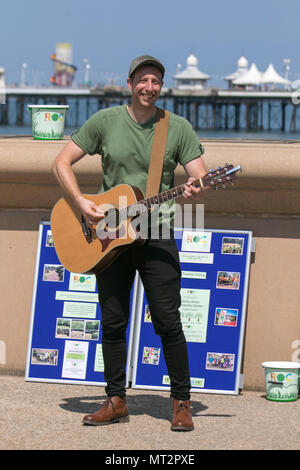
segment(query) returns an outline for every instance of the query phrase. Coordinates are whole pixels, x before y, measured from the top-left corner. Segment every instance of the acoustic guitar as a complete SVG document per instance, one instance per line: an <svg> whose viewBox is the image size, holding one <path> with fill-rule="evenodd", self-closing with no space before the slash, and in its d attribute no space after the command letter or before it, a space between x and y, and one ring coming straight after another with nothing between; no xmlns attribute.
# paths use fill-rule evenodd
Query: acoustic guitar
<svg viewBox="0 0 300 470"><path fill-rule="evenodd" d="M96 195L83 195L88 199L92 201L105 213L105 217L92 229L88 227L82 215L72 201L65 198L60 199L54 206L51 216L51 227L56 251L62 265L71 272L80 273L90 273L95 274L102 271L113 262L118 255L130 246L144 243L145 239L139 230L138 217L146 213L150 213L154 208L183 194L185 185L181 185L145 199L143 193L139 188L126 184L120 184L104 193ZM217 189L221 186L225 187L228 182L232 183L241 167L226 164L225 167L212 170L203 177L193 182L194 186L203 188L207 186Z"/></svg>

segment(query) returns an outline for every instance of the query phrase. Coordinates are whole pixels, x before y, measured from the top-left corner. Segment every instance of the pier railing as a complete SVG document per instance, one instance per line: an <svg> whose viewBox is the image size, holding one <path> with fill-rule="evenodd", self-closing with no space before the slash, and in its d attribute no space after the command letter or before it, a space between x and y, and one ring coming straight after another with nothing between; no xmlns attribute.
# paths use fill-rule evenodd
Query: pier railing
<svg viewBox="0 0 300 470"><path fill-rule="evenodd" d="M283 90L223 90L213 89L193 90L167 89L162 90L159 105L184 117L190 122L196 130L201 129L209 130L224 129L253 131L273 130L285 132L300 132L300 119L298 101L295 97L295 92ZM69 104L69 110L67 115L66 126L72 128L77 128L96 111L110 106L121 105L130 101L130 92L126 89L107 88L103 90L97 90L85 88L31 88L6 88L5 104L0 105L0 125L8 125L19 126L30 125L31 121L28 109L28 104Z"/></svg>

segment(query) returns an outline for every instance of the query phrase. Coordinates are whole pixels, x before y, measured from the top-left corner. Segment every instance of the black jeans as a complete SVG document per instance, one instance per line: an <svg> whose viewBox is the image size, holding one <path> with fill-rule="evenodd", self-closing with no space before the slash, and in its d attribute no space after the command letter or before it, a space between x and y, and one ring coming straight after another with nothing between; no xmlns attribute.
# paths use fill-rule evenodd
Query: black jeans
<svg viewBox="0 0 300 470"><path fill-rule="evenodd" d="M167 240L160 239L156 240L147 240L144 245L129 248L125 251L104 271L97 276L99 299L102 315L102 344L104 364L104 375L107 383L106 392L108 396L125 396L126 334L130 310L130 294L136 271L138 271L142 280L150 309L152 322L156 333L161 337L164 355L171 383L171 396L179 400L188 400L190 396L190 379L186 341L182 329L179 310L180 304L180 284L181 272L177 247L174 239Z"/></svg>

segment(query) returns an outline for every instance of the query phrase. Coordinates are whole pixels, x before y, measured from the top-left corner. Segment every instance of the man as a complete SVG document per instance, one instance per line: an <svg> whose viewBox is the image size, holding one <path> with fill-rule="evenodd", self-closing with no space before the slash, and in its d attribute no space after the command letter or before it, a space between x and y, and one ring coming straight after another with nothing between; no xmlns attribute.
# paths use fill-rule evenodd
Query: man
<svg viewBox="0 0 300 470"><path fill-rule="evenodd" d="M126 333L129 315L129 302L131 289L136 270L139 271L146 293L155 332L160 335L171 384L171 396L173 400L173 416L171 428L174 431L190 431L194 428L190 408L190 380L186 342L182 329L179 310L180 304L180 266L178 252L174 236L167 239L149 239L141 246L128 248L107 268L97 275L99 298L102 316L102 346L105 369L104 373L107 384L106 391L108 398L96 414L84 416L83 424L102 425L129 420L125 394ZM131 104L100 110L88 120L79 131L72 134L71 140L59 154L53 164L53 171L66 194L74 201L91 229L106 215L94 203L83 196L79 188L71 166L87 154L102 154L103 181L102 190L107 190L121 183L136 185L145 193L149 163L156 120L157 110L155 104L160 95L165 69L160 61L151 56L145 55L131 61L127 84L132 93ZM174 171L178 163L183 165L189 178L185 187L184 198L192 198L198 195L201 190L192 185L194 179L206 175L206 169L201 156L203 149L196 135L186 120L170 112L168 137L161 180L161 191L169 189L173 186Z"/></svg>

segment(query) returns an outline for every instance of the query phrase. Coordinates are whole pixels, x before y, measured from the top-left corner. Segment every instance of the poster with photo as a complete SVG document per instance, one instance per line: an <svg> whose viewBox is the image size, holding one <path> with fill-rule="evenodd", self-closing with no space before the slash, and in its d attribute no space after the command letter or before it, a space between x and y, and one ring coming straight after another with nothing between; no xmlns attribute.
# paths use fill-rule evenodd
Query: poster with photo
<svg viewBox="0 0 300 470"><path fill-rule="evenodd" d="M64 281L65 268L61 265L55 265L45 264L44 266L43 277L43 281L61 282L65 282Z"/></svg>
<svg viewBox="0 0 300 470"><path fill-rule="evenodd" d="M208 352L206 358L206 369L209 370L219 371L224 372L222 371L232 372L234 368L235 356L234 354L222 353Z"/></svg>
<svg viewBox="0 0 300 470"><path fill-rule="evenodd" d="M51 230L47 230L46 239L46 247L54 247L54 242L52 234L52 231Z"/></svg>
<svg viewBox="0 0 300 470"><path fill-rule="evenodd" d="M65 339L69 338L76 339L82 339L90 341L98 341L99 337L100 325L100 321L98 320L93 321L73 319L57 318L55 337L58 338Z"/></svg>
<svg viewBox="0 0 300 470"><path fill-rule="evenodd" d="M240 255L240 257L243 253L244 242L244 238L236 237L223 237L222 242L222 254L236 255Z"/></svg>
<svg viewBox="0 0 300 470"><path fill-rule="evenodd" d="M217 283L216 285L217 289L228 289L237 290L239 289L240 281L240 277L241 273L239 272L218 271L217 276Z"/></svg>
<svg viewBox="0 0 300 470"><path fill-rule="evenodd" d="M58 350L54 349L33 348L32 351L31 360L31 364L51 366L57 366L58 356Z"/></svg>
<svg viewBox="0 0 300 470"><path fill-rule="evenodd" d="M144 347L143 351L143 355L142 362L144 364L158 365L159 364L160 352L160 348L152 347Z"/></svg>
<svg viewBox="0 0 300 470"><path fill-rule="evenodd" d="M144 322L148 323L152 323L151 315L149 306L148 303L145 307L144 320Z"/></svg>
<svg viewBox="0 0 300 470"><path fill-rule="evenodd" d="M236 327L237 325L238 309L222 308L218 308L217 306L215 313L215 317L214 324L220 326L229 326Z"/></svg>

